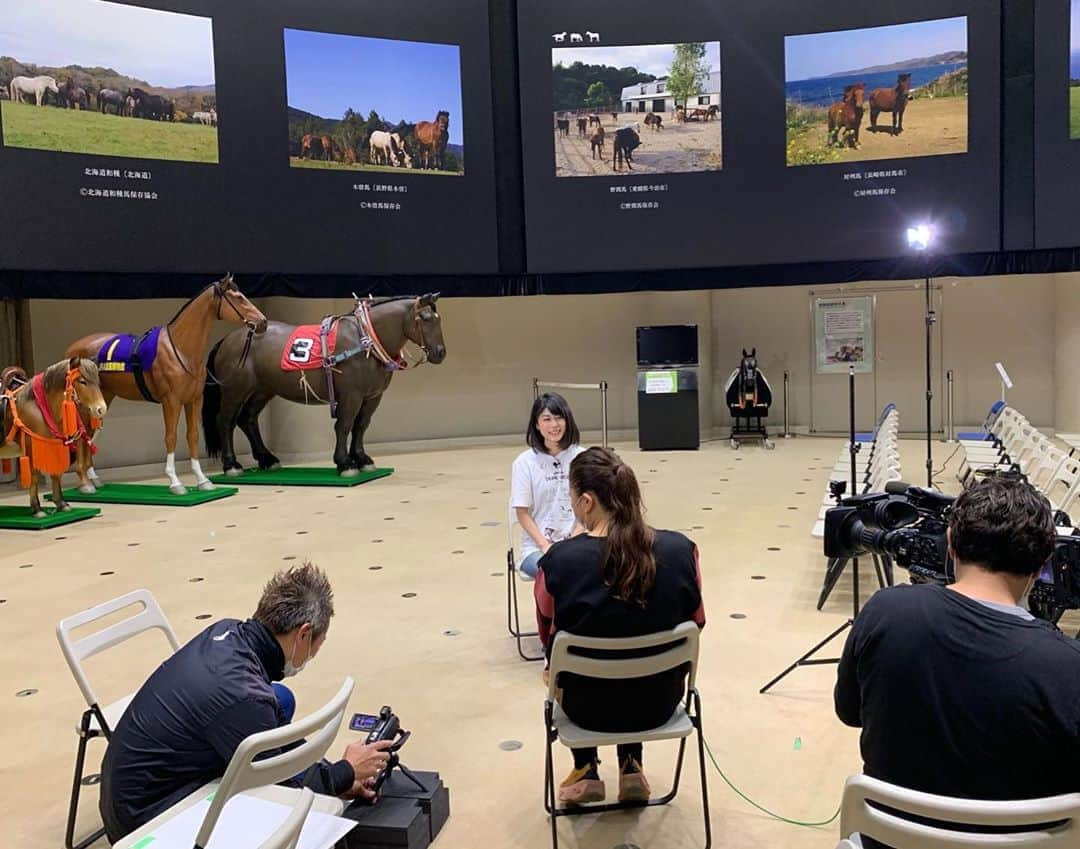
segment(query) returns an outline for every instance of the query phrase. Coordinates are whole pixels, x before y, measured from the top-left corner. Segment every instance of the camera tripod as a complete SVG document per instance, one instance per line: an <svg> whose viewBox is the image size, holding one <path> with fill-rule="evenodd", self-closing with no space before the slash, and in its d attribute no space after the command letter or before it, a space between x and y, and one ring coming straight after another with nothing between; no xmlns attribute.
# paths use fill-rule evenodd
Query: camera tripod
<svg viewBox="0 0 1080 849"><path fill-rule="evenodd" d="M841 658L814 658L813 655L852 626L860 611L860 590L859 557L851 557L851 566L853 597L853 609L851 617L824 638L761 688L758 693L765 694L776 684L797 668L802 666L838 664ZM851 495L857 494L857 472L856 459L860 445L856 442L855 423L855 369L852 364L849 368L849 449ZM830 564L830 572L826 578L830 590L839 578L844 566L845 560ZM830 491L837 500L842 497L843 485L830 486ZM823 588L823 596L828 594Z"/></svg>

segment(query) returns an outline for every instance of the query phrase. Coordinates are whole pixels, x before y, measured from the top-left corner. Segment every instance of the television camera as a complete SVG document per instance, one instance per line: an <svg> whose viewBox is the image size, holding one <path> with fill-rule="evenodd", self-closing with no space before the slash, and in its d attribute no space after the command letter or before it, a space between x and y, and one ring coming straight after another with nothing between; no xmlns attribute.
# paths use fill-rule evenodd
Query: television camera
<svg viewBox="0 0 1080 849"><path fill-rule="evenodd" d="M825 519L824 552L829 559L851 558L870 553L888 558L909 572L913 583L953 583L955 575L946 540L948 514L955 497L898 481L886 484L885 492L863 494L845 498L838 497L838 506L827 510ZM1044 566L1029 595L1029 609L1034 616L1056 623L1066 610L1080 609L1080 537L1064 513L1056 514L1059 533L1053 554Z"/></svg>

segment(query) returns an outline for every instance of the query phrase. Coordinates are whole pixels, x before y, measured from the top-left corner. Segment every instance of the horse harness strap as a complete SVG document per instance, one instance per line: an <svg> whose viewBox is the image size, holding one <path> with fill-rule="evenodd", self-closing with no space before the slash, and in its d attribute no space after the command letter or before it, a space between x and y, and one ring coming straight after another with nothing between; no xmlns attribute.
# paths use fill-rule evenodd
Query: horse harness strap
<svg viewBox="0 0 1080 849"><path fill-rule="evenodd" d="M336 366L347 359L364 354L369 356L373 354L389 371L402 370L408 366L400 353L395 359L388 354L378 337L371 319L368 305L364 302L360 302L353 316L356 321L359 337L359 344L345 350L332 352L330 348L330 335L334 326L341 320L342 316L325 316L320 323L320 338L322 353L322 363L327 385L327 401L329 405L331 418L337 419L337 405L333 374Z"/></svg>
<svg viewBox="0 0 1080 849"><path fill-rule="evenodd" d="M16 394L21 388L5 389L3 393L12 417L12 425L4 440L11 441L17 437L25 464L31 457L37 470L50 475L62 474L70 464L72 452L76 443L82 439L94 453L97 449L79 415L75 412L75 424L70 434L63 433L53 417L44 388L44 375L40 373L32 377L30 390L51 436L36 434L19 416ZM75 395L72 381L78 370L73 370L68 373L64 397L65 402L74 403ZM29 465L22 471L23 485L29 486Z"/></svg>

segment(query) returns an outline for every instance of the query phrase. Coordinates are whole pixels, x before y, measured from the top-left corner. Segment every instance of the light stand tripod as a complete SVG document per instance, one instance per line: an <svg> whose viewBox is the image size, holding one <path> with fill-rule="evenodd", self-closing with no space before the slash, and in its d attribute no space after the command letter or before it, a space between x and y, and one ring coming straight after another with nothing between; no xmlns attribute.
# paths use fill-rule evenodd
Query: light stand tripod
<svg viewBox="0 0 1080 849"><path fill-rule="evenodd" d="M932 328L936 320L936 315L932 308L931 293L931 281L927 267L925 279L925 305L926 383L926 453L927 489L933 489L932 431L932 362L931 358L932 342Z"/></svg>
<svg viewBox="0 0 1080 849"><path fill-rule="evenodd" d="M859 571L859 559L856 555L851 561L852 568L853 612L847 620L760 689L758 693L765 694L776 684L797 668L803 666L833 664L839 664L839 658L812 658L820 649L851 627L860 610ZM849 450L851 495L857 495L857 480L856 457L859 450L855 430L855 369L853 365L849 367Z"/></svg>

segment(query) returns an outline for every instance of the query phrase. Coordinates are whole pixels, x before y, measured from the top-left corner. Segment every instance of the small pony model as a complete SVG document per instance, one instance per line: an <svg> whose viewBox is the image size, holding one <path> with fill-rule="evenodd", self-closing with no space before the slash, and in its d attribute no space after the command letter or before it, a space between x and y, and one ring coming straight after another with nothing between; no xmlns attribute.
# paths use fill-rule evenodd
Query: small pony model
<svg viewBox="0 0 1080 849"><path fill-rule="evenodd" d="M51 478L53 499L58 511L71 510L62 495L61 478L76 456L88 463L93 450L92 435L101 425L107 406L101 390L98 369L93 360L73 357L55 363L30 379L20 367L8 367L0 376L0 442L17 441L22 453L19 464L21 485L30 491L30 509L37 519L44 516L39 497L40 474Z"/></svg>

